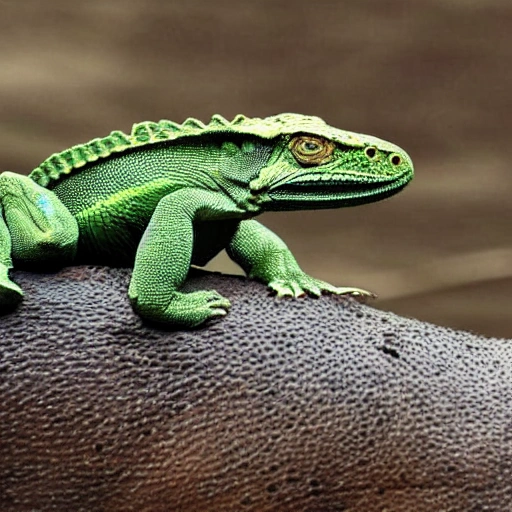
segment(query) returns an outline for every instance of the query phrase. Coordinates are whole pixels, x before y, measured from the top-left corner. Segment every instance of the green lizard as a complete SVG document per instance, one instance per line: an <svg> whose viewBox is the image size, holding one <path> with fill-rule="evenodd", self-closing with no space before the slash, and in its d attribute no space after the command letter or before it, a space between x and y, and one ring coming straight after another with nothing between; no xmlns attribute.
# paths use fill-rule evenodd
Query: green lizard
<svg viewBox="0 0 512 512"><path fill-rule="evenodd" d="M294 114L283 114L263 119L237 116L231 122L215 114L208 125L191 118L180 125L167 120L134 124L130 135L115 130L108 136L75 146L48 158L27 177L9 172L0 175L0 306L15 306L24 293L8 276L13 264L33 268L74 263L96 263L134 266L128 293L133 307L144 318L157 322L195 327L210 318L226 315L230 302L215 291L179 292L191 264L203 266L224 248L250 277L262 280L279 296L319 295L323 292L364 296L370 293L357 288L336 287L305 274L283 241L253 218L264 211L298 210L343 207L377 201L400 191L413 177L413 165L408 155L397 146L379 139L333 128L319 118Z"/></svg>

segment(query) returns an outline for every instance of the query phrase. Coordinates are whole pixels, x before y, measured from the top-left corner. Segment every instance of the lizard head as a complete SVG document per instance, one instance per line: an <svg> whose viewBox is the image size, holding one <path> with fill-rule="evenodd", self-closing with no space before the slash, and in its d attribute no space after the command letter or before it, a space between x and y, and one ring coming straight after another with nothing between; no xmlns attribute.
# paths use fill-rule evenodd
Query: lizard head
<svg viewBox="0 0 512 512"><path fill-rule="evenodd" d="M281 117L290 128L282 128L268 163L261 170L257 178L253 179L249 184L252 201L266 211L279 210L333 208L373 202L390 196L401 190L413 178L413 164L406 152L397 146L375 137L353 133L331 127L319 118L292 114L283 114L273 119Z"/></svg>

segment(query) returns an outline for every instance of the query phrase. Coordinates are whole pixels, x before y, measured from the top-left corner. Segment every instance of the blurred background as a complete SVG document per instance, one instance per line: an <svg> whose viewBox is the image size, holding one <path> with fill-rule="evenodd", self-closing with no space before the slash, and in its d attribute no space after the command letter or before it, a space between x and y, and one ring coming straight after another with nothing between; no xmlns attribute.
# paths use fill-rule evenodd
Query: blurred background
<svg viewBox="0 0 512 512"><path fill-rule="evenodd" d="M512 3L508 0L314 0L215 0L91 0L82 3L65 0L0 0L0 169L27 173L53 152L109 133L114 129L130 130L133 122L166 118L181 122L189 116L207 121L214 112L229 118L238 113L260 117L288 111L319 115L334 126L391 140L406 149L415 161L416 179L402 193L381 203L340 210L266 214L260 219L284 238L306 271L335 284L367 288L379 294L373 306L434 323L493 336L512 337L512 163ZM240 270L221 255L208 268L232 272Z"/></svg>

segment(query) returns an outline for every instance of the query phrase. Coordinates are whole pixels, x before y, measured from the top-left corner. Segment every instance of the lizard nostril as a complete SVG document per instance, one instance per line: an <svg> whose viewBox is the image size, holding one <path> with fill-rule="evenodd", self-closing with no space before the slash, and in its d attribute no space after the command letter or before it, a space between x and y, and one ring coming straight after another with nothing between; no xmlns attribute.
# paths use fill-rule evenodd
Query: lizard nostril
<svg viewBox="0 0 512 512"><path fill-rule="evenodd" d="M376 155L377 152L375 147L369 146L371 147L367 147L365 151L366 156L370 159L373 159Z"/></svg>
<svg viewBox="0 0 512 512"><path fill-rule="evenodd" d="M401 157L399 155L395 154L396 155L392 155L390 160L393 165L398 166L402 161Z"/></svg>

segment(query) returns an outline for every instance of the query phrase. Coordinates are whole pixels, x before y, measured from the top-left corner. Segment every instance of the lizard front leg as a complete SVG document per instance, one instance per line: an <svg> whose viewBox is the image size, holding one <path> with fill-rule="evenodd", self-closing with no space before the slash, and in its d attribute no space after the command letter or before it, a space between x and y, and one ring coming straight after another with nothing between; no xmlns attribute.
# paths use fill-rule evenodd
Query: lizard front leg
<svg viewBox="0 0 512 512"><path fill-rule="evenodd" d="M372 297L372 293L358 288L346 287L337 287L318 279L311 277L302 270L286 245L278 236L255 220L246 220L241 222L227 249L229 256L243 268L249 277L261 280L276 292L277 296L287 296L298 297L307 293L314 296L320 296L323 291L337 294L348 294L357 297Z"/></svg>
<svg viewBox="0 0 512 512"><path fill-rule="evenodd" d="M230 302L215 291L198 291L190 293L183 293L179 291L189 271L193 249L194 231L193 220L212 220L219 216L224 216L234 209L234 205L223 195L198 189L182 189L169 194L160 200L140 242L136 256L133 273L128 292L133 307L142 317L152 321L191 327L196 326L209 319L225 315L230 307Z"/></svg>

